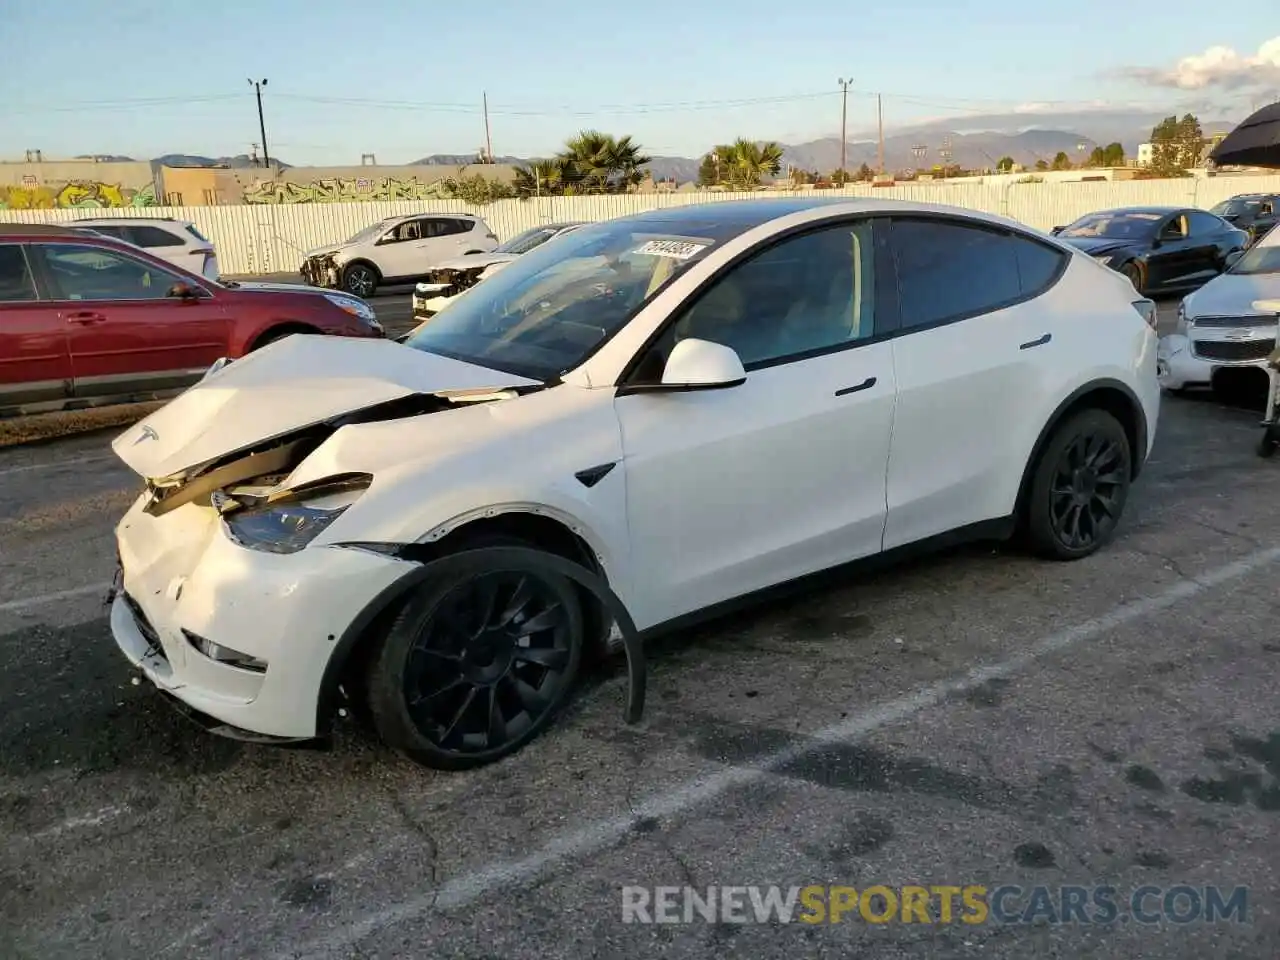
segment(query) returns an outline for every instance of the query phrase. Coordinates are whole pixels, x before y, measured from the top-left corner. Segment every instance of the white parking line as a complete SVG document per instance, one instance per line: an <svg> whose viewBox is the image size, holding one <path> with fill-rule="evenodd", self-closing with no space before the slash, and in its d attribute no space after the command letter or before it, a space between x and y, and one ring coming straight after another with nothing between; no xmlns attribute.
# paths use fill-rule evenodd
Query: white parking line
<svg viewBox="0 0 1280 960"><path fill-rule="evenodd" d="M95 593L104 595L110 586L110 583L98 583L79 587L44 595L12 601L0 602L0 613L15 612Z"/></svg>
<svg viewBox="0 0 1280 960"><path fill-rule="evenodd" d="M1014 656L929 686L828 727L795 746L766 757L756 765L718 770L646 799L625 814L601 820L556 837L534 853L519 860L495 862L447 882L436 889L393 906L377 910L303 946L295 946L280 958L318 957L347 950L380 929L430 912L468 906L499 887L525 885L555 866L595 853L625 838L638 821L673 816L716 799L733 788L767 776L772 771L829 746L855 742L888 725L910 718L958 693L965 693L991 680L1012 675L1041 658L1105 634L1118 627L1153 614L1280 560L1280 548L1270 548L1176 585L1159 594L1119 606L1112 611L1035 641Z"/></svg>
<svg viewBox="0 0 1280 960"><path fill-rule="evenodd" d="M116 460L115 456L105 455L87 457L26 465L0 469L0 477L26 472L63 467L74 467L111 460ZM120 466L123 470L126 466L121 462Z"/></svg>

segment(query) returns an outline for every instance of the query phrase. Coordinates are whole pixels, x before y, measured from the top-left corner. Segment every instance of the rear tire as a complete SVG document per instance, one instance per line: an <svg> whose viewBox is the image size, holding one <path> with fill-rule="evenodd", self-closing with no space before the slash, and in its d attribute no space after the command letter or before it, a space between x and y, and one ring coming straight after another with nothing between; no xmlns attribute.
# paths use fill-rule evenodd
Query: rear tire
<svg viewBox="0 0 1280 960"><path fill-rule="evenodd" d="M1045 558L1067 561L1089 556L1109 542L1122 515L1132 480L1132 453L1127 433L1116 418L1102 409L1092 408L1077 412L1056 429L1041 454L1032 477L1026 509L1025 528L1031 549Z"/></svg>
<svg viewBox="0 0 1280 960"><path fill-rule="evenodd" d="M553 572L535 575L496 571L425 583L412 592L373 651L367 669L365 698L375 729L386 744L416 762L433 769L464 770L493 763L522 749L550 725L572 694L585 642L585 620L575 584ZM468 542L463 549L502 546L532 547L518 538L487 536Z"/></svg>

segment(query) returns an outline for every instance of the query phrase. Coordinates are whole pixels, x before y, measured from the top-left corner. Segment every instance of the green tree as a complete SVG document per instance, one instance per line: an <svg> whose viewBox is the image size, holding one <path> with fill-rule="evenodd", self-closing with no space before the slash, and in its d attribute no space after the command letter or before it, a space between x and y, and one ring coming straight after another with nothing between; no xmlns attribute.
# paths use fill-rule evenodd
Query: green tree
<svg viewBox="0 0 1280 960"><path fill-rule="evenodd" d="M1180 120L1174 115L1167 117L1153 128L1151 139L1153 157L1151 167L1153 173L1158 176L1187 176L1189 170L1199 164L1205 143L1203 132L1198 120L1194 115L1187 113Z"/></svg>
<svg viewBox="0 0 1280 960"><path fill-rule="evenodd" d="M999 173L1010 173L1015 165L1015 160L1011 157L1006 155L1002 157L997 161L996 168Z"/></svg>
<svg viewBox="0 0 1280 960"><path fill-rule="evenodd" d="M873 180L875 175L873 171L868 164L864 162L860 166L856 175L856 180L863 182L869 182Z"/></svg>
<svg viewBox="0 0 1280 960"><path fill-rule="evenodd" d="M1035 169L1038 171L1045 171L1049 169L1049 165L1046 161L1042 159L1038 159L1035 164Z"/></svg>
<svg viewBox="0 0 1280 960"><path fill-rule="evenodd" d="M699 168L697 184L703 187L718 185L720 181L720 170L716 155L713 151L703 155Z"/></svg>
<svg viewBox="0 0 1280 960"><path fill-rule="evenodd" d="M851 178L847 171L840 169L836 169L830 176L830 182L835 186L842 187L848 183Z"/></svg>
<svg viewBox="0 0 1280 960"><path fill-rule="evenodd" d="M739 138L732 143L719 145L703 158L700 174L705 171L717 182L735 190L749 190L759 186L764 177L777 175L781 168L783 147L775 142L757 142Z"/></svg>
<svg viewBox="0 0 1280 960"><path fill-rule="evenodd" d="M798 186L812 184L817 180L817 175L812 172L806 171L800 168L793 168L790 172L790 178L793 185Z"/></svg>
<svg viewBox="0 0 1280 960"><path fill-rule="evenodd" d="M484 205L498 200L511 198L517 195L517 189L511 184L476 173L469 176L463 176L450 182L450 191L453 197L474 205Z"/></svg>
<svg viewBox="0 0 1280 960"><path fill-rule="evenodd" d="M1103 149L1103 154L1104 164L1111 167L1122 166L1125 161L1125 151L1123 145L1118 142L1112 142Z"/></svg>
<svg viewBox="0 0 1280 960"><path fill-rule="evenodd" d="M1072 166L1071 161L1068 155L1065 151L1059 151L1055 156L1052 163L1052 169L1060 171L1065 170L1069 170Z"/></svg>
<svg viewBox="0 0 1280 960"><path fill-rule="evenodd" d="M630 136L616 137L594 130L584 130L566 142L564 149L554 157L517 170L514 185L517 195L524 197L543 195L585 195L624 192L641 181L644 175L641 168L652 159L643 154L641 147L633 142Z"/></svg>

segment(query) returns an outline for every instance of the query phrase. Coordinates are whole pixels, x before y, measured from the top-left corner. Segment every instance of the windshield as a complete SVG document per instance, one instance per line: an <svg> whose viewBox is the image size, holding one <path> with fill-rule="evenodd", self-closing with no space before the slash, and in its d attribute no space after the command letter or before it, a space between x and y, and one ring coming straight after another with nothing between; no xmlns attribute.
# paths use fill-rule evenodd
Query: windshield
<svg viewBox="0 0 1280 960"><path fill-rule="evenodd" d="M1209 212L1219 216L1240 216L1249 213L1256 213L1262 204L1262 199L1231 199L1220 203L1211 208Z"/></svg>
<svg viewBox="0 0 1280 960"><path fill-rule="evenodd" d="M553 231L547 228L540 227L526 231L496 247L494 253L519 255L527 252L542 244L553 235Z"/></svg>
<svg viewBox="0 0 1280 960"><path fill-rule="evenodd" d="M1241 258L1228 272L1232 274L1249 275L1280 273L1280 235L1273 229L1265 239L1247 250Z"/></svg>
<svg viewBox="0 0 1280 960"><path fill-rule="evenodd" d="M1157 213L1104 213L1087 214L1064 229L1058 236L1066 238L1090 238L1143 239L1153 235L1156 225L1165 215Z"/></svg>
<svg viewBox="0 0 1280 960"><path fill-rule="evenodd" d="M533 379L548 381L576 366L628 321L635 311L706 253L713 243L710 239L656 233L629 221L612 221L578 229L564 236L562 242L541 246L459 297L406 340L406 346Z"/></svg>
<svg viewBox="0 0 1280 960"><path fill-rule="evenodd" d="M346 241L346 243L351 244L359 243L373 238L381 232L385 227L386 221L380 221L363 229Z"/></svg>

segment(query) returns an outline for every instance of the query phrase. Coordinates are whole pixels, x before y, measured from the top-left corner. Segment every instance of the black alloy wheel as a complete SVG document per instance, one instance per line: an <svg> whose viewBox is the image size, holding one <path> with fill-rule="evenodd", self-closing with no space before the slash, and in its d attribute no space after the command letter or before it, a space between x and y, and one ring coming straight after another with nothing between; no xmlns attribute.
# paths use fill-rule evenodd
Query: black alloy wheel
<svg viewBox="0 0 1280 960"><path fill-rule="evenodd" d="M570 694L582 655L584 620L574 585L559 575L495 570L469 576L460 582L423 586L408 600L370 667L369 708L383 740L422 764L441 769L463 769L490 763L518 750L545 728Z"/></svg>
<svg viewBox="0 0 1280 960"><path fill-rule="evenodd" d="M1058 429L1046 446L1033 477L1028 505L1027 532L1036 551L1055 559L1074 560L1093 554L1110 540L1123 512L1131 483L1132 452L1124 428L1111 414L1099 409L1087 409L1074 416Z"/></svg>

